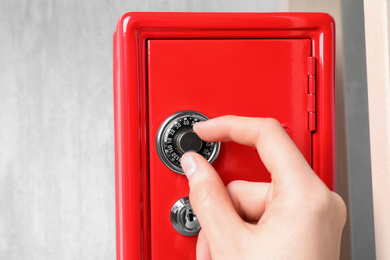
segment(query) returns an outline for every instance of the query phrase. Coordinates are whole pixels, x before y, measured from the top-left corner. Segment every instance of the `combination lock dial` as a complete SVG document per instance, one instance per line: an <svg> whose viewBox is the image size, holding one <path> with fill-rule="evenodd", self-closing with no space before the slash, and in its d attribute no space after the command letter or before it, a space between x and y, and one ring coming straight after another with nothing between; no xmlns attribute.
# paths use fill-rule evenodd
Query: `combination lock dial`
<svg viewBox="0 0 390 260"><path fill-rule="evenodd" d="M220 146L220 142L206 142L200 139L198 135L193 130L193 126L195 123L208 120L209 118L202 114L194 111L183 111L174 114L166 119L161 125L157 133L156 140L156 146L158 154L161 160L167 167L176 172L182 174L184 173L180 164L181 157L185 152L192 151L199 153L211 163L215 160L219 152Z"/></svg>

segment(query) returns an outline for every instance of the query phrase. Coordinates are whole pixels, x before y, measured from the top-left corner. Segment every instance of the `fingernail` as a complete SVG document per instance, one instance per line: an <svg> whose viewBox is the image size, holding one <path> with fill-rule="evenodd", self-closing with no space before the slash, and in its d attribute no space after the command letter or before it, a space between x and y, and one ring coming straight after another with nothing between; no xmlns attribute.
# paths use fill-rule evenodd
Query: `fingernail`
<svg viewBox="0 0 390 260"><path fill-rule="evenodd" d="M194 157L189 153L188 154L184 154L181 159L181 165L185 174L188 179L192 176L196 169L196 162Z"/></svg>

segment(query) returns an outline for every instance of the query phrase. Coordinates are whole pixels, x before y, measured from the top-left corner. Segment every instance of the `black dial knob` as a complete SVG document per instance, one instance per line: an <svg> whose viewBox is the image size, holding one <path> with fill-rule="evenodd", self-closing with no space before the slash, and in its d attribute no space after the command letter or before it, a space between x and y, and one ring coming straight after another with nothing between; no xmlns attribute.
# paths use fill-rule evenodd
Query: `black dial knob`
<svg viewBox="0 0 390 260"><path fill-rule="evenodd" d="M183 171L180 164L181 157L185 152L192 151L199 153L206 158L209 162L213 162L217 157L220 147L220 142L206 142L199 138L199 137L193 130L193 125L198 122L208 120L208 118L202 114L194 111L183 111L175 114L166 119L161 125L157 133L156 140L156 146L158 154L163 163L169 168L174 171L183 174Z"/></svg>
<svg viewBox="0 0 390 260"><path fill-rule="evenodd" d="M203 142L201 138L193 131L189 131L182 133L177 139L177 145L181 152L186 153L184 152L193 151L197 152L202 148Z"/></svg>

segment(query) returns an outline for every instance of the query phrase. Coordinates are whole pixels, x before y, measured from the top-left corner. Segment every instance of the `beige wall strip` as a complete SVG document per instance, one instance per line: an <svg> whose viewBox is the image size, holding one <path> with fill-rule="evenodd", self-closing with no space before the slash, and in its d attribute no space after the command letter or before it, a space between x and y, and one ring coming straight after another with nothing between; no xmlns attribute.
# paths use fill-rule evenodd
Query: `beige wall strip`
<svg viewBox="0 0 390 260"><path fill-rule="evenodd" d="M389 0L364 0L367 64L368 93L369 105L370 134L371 142L372 174L374 209L376 253L378 260L390 259L390 249L389 245L390 239L390 151L390 75L389 58Z"/></svg>

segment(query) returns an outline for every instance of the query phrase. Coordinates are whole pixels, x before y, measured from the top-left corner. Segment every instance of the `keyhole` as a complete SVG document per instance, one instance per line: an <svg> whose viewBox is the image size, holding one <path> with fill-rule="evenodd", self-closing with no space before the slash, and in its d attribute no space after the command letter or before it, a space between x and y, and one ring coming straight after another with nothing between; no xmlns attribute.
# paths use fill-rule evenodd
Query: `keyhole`
<svg viewBox="0 0 390 260"><path fill-rule="evenodd" d="M184 223L183 223L186 228L190 230L196 229L199 225L199 223L196 216L193 211L192 208L188 207L186 207L184 218Z"/></svg>
<svg viewBox="0 0 390 260"><path fill-rule="evenodd" d="M194 215L192 210L190 208L187 212L187 219L189 222L193 222L194 220Z"/></svg>

